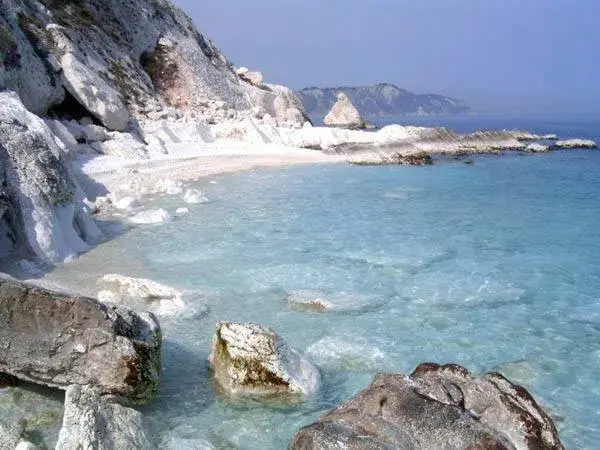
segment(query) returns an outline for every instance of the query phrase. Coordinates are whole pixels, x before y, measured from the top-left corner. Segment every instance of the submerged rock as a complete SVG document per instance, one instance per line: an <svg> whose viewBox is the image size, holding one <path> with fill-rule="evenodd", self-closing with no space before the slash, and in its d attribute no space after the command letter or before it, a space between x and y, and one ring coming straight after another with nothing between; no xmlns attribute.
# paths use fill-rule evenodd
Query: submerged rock
<svg viewBox="0 0 600 450"><path fill-rule="evenodd" d="M161 365L161 332L158 322L151 313L139 314L122 307L110 307L89 298L74 297L0 278L0 371L10 374L20 379L56 388L65 389L72 384L92 385L100 393L131 403L144 403L152 399L157 394Z"/></svg>
<svg viewBox="0 0 600 450"><path fill-rule="evenodd" d="M216 381L226 394L233 397L270 398L277 397L288 398L312 394L319 388L320 374L318 370L271 329L260 325L223 322L218 322L209 360Z"/></svg>
<svg viewBox="0 0 600 450"><path fill-rule="evenodd" d="M99 279L98 284L105 290L98 292L98 298L102 301L124 305L135 309L150 310L155 314L159 316L165 316L178 314L184 310L186 305L182 298L182 294L174 288L146 279L129 277L116 274L108 274Z"/></svg>
<svg viewBox="0 0 600 450"><path fill-rule="evenodd" d="M143 211L129 218L129 221L133 224L157 224L170 221L171 217L169 213L165 210L161 208L154 210Z"/></svg>
<svg viewBox="0 0 600 450"><path fill-rule="evenodd" d="M133 450L153 448L142 426L142 415L138 411L107 401L92 389L76 385L68 386L65 399L65 410L56 450L72 450L87 449L110 450Z"/></svg>
<svg viewBox="0 0 600 450"><path fill-rule="evenodd" d="M414 166L433 165L433 158L426 151L419 151L417 152L409 152L405 153L399 152L392 152L388 153L384 152L380 152L366 153L353 155L347 158L348 162L357 165L410 165Z"/></svg>
<svg viewBox="0 0 600 450"><path fill-rule="evenodd" d="M195 189L188 189L185 193L183 199L185 203L192 204L204 203L208 202L208 198L206 197L204 193L199 190Z"/></svg>
<svg viewBox="0 0 600 450"><path fill-rule="evenodd" d="M490 373L481 377L474 377L463 367L456 365L439 365L428 363L417 367L410 377L399 374L378 374L371 385L343 405L319 418L315 423L300 430L295 436L291 445L293 450L310 449L335 449L358 448L389 449L397 448L424 449L444 448L461 449L563 449L556 429L551 419L524 388L512 384L500 374Z"/></svg>
<svg viewBox="0 0 600 450"><path fill-rule="evenodd" d="M337 101L325 117L323 123L328 126L357 129L362 129L366 127L365 122L346 94L340 92L337 96Z"/></svg>

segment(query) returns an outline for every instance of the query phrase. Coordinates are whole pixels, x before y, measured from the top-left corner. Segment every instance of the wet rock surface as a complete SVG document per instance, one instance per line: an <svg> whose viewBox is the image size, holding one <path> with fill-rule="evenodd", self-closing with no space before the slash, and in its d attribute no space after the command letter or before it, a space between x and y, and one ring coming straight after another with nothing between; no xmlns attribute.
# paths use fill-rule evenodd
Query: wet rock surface
<svg viewBox="0 0 600 450"><path fill-rule="evenodd" d="M399 374L381 374L375 377L371 385L344 404L321 417L314 423L300 430L295 436L291 445L291 449L394 449L398 448L423 449L443 448L452 449L557 449L563 448L552 420L525 389L510 382L500 374L491 373L476 378L461 366L426 363L417 367L410 377Z"/></svg>
<svg viewBox="0 0 600 450"><path fill-rule="evenodd" d="M215 381L227 396L258 398L290 398L311 394L318 389L320 382L319 370L296 351L287 345L280 336L270 329L259 325L219 322L217 327L209 359Z"/></svg>
<svg viewBox="0 0 600 450"><path fill-rule="evenodd" d="M125 308L114 306L108 306L91 299L66 295L0 278L0 371L34 383L64 389L73 384L90 385L100 393L127 403L146 403L157 394L161 365L161 330L153 314L137 314Z"/></svg>

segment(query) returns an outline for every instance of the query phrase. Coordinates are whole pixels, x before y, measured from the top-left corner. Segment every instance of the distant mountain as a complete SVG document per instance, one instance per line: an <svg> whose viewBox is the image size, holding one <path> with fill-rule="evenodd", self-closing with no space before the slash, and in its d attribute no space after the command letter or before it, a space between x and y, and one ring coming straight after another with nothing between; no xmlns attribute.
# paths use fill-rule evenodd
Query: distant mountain
<svg viewBox="0 0 600 450"><path fill-rule="evenodd" d="M415 94L391 84L383 83L374 86L358 87L319 88L315 87L306 88L297 92L301 99L309 115L322 119L336 102L337 92L343 92L348 96L354 105L364 117L373 117L391 115L443 115L464 114L470 112L470 107L463 101L440 95L430 94Z"/></svg>

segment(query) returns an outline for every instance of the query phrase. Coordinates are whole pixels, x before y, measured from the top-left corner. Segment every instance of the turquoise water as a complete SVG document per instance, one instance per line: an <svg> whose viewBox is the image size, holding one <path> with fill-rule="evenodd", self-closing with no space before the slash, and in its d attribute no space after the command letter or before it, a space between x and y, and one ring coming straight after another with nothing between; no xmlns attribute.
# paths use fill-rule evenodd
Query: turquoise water
<svg viewBox="0 0 600 450"><path fill-rule="evenodd" d="M600 151L573 151L539 155L478 156L470 166L459 160L430 167L356 167L342 164L261 170L213 178L194 184L209 196L211 203L190 206L191 214L165 224L139 227L58 269L50 276L92 291L99 273L113 272L148 278L194 292L193 302L209 309L164 319L164 377L158 401L143 410L160 447L197 448L205 441L217 448L285 448L296 430L364 388L378 371L410 371L422 361L456 362L476 372L498 370L530 390L554 417L567 448L594 448L600 440L600 237ZM206 360L217 320L250 321L270 325L323 370L323 389L303 404L279 408L227 403L213 391ZM314 290L347 308L326 313L302 312L289 307L285 296L296 290ZM574 131L566 121L562 125L531 127L536 132L555 132L594 138L592 123ZM144 206L163 207L172 212L184 203L177 196L152 199Z"/></svg>

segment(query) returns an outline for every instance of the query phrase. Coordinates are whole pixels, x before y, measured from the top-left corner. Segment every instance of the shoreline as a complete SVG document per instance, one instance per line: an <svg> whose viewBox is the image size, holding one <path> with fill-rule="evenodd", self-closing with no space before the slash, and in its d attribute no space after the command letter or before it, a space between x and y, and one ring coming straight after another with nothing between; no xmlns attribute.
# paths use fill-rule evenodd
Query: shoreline
<svg viewBox="0 0 600 450"><path fill-rule="evenodd" d="M156 185L162 180L177 180L183 182L189 182L212 176L251 170L264 167L290 166L306 164L328 164L345 162L342 156L327 154L317 150L309 150L272 144L257 146L244 145L212 146L208 148L200 148L200 145L186 145L186 151L174 155L146 160L127 160L114 156L98 156L90 158L80 158L73 161L74 169L89 199L112 194L118 195L124 191L131 195L140 196L157 192Z"/></svg>

